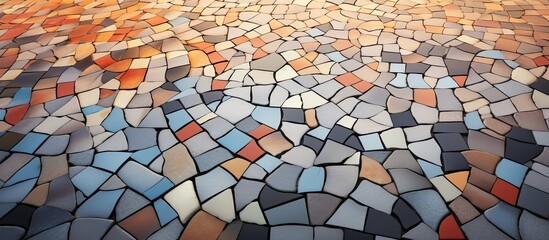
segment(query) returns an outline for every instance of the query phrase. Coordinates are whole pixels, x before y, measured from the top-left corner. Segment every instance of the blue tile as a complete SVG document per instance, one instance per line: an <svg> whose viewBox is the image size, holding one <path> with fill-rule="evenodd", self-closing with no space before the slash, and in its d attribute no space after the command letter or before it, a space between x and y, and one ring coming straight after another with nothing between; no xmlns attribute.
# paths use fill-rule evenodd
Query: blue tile
<svg viewBox="0 0 549 240"><path fill-rule="evenodd" d="M178 215L176 211L167 203L162 199L158 200L154 202L154 207L161 225L162 226L163 226L168 223L172 220L176 218Z"/></svg>
<svg viewBox="0 0 549 240"><path fill-rule="evenodd" d="M99 153L94 156L93 166L99 168L110 171L111 172L115 172L127 161L131 154L132 153L126 152L101 152L103 153Z"/></svg>
<svg viewBox="0 0 549 240"><path fill-rule="evenodd" d="M255 109L252 113L252 117L259 122L264 124L274 129L278 129L280 125L281 119L281 110L278 108L274 108L257 106Z"/></svg>
<svg viewBox="0 0 549 240"><path fill-rule="evenodd" d="M174 131L176 131L194 119L186 112L187 111L183 109L166 115L170 128Z"/></svg>
<svg viewBox="0 0 549 240"><path fill-rule="evenodd" d="M281 160L269 154L267 154L255 162L257 164L270 173L271 172L283 163Z"/></svg>
<svg viewBox="0 0 549 240"><path fill-rule="evenodd" d="M104 109L105 109L105 107L94 105L92 106L86 107L82 109L82 113L85 115L89 115L95 113Z"/></svg>
<svg viewBox="0 0 549 240"><path fill-rule="evenodd" d="M514 69L518 67L519 65L519 64L511 60L504 60L505 63L510 67Z"/></svg>
<svg viewBox="0 0 549 240"><path fill-rule="evenodd" d="M439 166L423 160L418 160L418 162L426 177L430 179L435 177L440 176L444 174L441 167Z"/></svg>
<svg viewBox="0 0 549 240"><path fill-rule="evenodd" d="M129 126L125 120L123 110L115 107L104 121L103 120L102 126L108 131L112 132L116 132L120 130Z"/></svg>
<svg viewBox="0 0 549 240"><path fill-rule="evenodd" d="M80 217L93 218L91 217L100 218L107 218L111 215L114 208L118 200L124 192L124 189L117 189L119 190L107 191L99 191L86 201L77 209L76 213L76 217Z"/></svg>
<svg viewBox="0 0 549 240"><path fill-rule="evenodd" d="M251 138L247 135L235 128L222 137L217 140L219 143L234 153L238 152L241 149L247 144L250 142Z"/></svg>
<svg viewBox="0 0 549 240"><path fill-rule="evenodd" d="M478 111L474 111L474 112L467 113L464 118L465 123L468 129L477 130L481 129L485 127L479 114Z"/></svg>
<svg viewBox="0 0 549 240"><path fill-rule="evenodd" d="M4 109L0 109L0 120L4 120L6 114L6 110Z"/></svg>
<svg viewBox="0 0 549 240"><path fill-rule="evenodd" d="M110 173L103 171L93 167L87 167L84 169L71 179L72 183L81 191L87 196L89 196L103 184L111 175Z"/></svg>
<svg viewBox="0 0 549 240"><path fill-rule="evenodd" d="M35 133L31 132L26 135L17 145L12 148L12 151L21 152L32 154L48 137L48 135Z"/></svg>
<svg viewBox="0 0 549 240"><path fill-rule="evenodd" d="M169 24L174 27L190 21L188 18L182 17L178 17L169 21Z"/></svg>
<svg viewBox="0 0 549 240"><path fill-rule="evenodd" d="M516 187L520 187L523 181L527 171L528 167L510 160L503 158L498 164L496 168L496 176L516 186Z"/></svg>
<svg viewBox="0 0 549 240"><path fill-rule="evenodd" d="M371 134L359 136L359 139L365 151L375 150L379 150L384 149L383 145L380 138L379 134L375 133Z"/></svg>
<svg viewBox="0 0 549 240"><path fill-rule="evenodd" d="M155 199L169 190L174 187L174 185L168 178L164 177L157 183L155 185L144 192L144 195L151 200Z"/></svg>
<svg viewBox="0 0 549 240"><path fill-rule="evenodd" d="M13 97L9 104L7 105L7 109L8 108L25 104L29 103L31 98L31 88L25 87L24 88L20 88Z"/></svg>
<svg viewBox="0 0 549 240"><path fill-rule="evenodd" d="M132 158L138 162L144 165L147 165L151 163L156 157L160 155L160 149L156 146L154 146L149 148L138 151L132 154L131 157Z"/></svg>
<svg viewBox="0 0 549 240"><path fill-rule="evenodd" d="M34 178L36 178L40 175L41 165L40 158L36 157L16 172L4 185L4 187L8 186L27 180Z"/></svg>
<svg viewBox="0 0 549 240"><path fill-rule="evenodd" d="M318 192L322 191L324 183L325 177L325 172L324 168L320 167L312 167L305 169L302 173L298 182L298 191L299 193L310 192Z"/></svg>
<svg viewBox="0 0 549 240"><path fill-rule="evenodd" d="M438 80L436 87L436 88L440 89L455 88L459 87L455 81L453 80L454 79L448 76Z"/></svg>
<svg viewBox="0 0 549 240"><path fill-rule="evenodd" d="M194 89L186 89L182 91L176 95L172 97L169 101L173 101L174 100L183 98L190 95L197 94L196 90Z"/></svg>

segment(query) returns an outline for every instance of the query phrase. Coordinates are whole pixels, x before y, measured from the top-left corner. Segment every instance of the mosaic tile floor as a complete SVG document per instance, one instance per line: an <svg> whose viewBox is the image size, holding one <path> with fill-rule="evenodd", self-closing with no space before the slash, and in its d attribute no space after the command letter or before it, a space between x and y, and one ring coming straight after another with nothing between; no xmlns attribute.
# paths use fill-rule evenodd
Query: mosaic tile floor
<svg viewBox="0 0 549 240"><path fill-rule="evenodd" d="M0 239L458 239L547 239L549 232L549 1L427 0L259 0L197 1L165 0L65 0L43 1L1 0L0 5Z"/></svg>

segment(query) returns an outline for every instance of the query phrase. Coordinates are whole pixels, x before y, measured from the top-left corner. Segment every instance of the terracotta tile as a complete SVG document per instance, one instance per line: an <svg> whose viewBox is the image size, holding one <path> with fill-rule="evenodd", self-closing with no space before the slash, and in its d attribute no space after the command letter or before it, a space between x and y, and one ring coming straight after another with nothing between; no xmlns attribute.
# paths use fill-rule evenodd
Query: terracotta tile
<svg viewBox="0 0 549 240"><path fill-rule="evenodd" d="M61 83L57 84L57 96L58 98L66 96L72 95L75 93L74 88L75 83L73 82L63 82L65 83Z"/></svg>
<svg viewBox="0 0 549 240"><path fill-rule="evenodd" d="M347 73L336 77L336 79L337 81L346 86L350 86L351 85L359 82L362 81L362 80L352 73Z"/></svg>
<svg viewBox="0 0 549 240"><path fill-rule="evenodd" d="M465 237L453 215L452 216L451 214L444 218L440 224L438 232L439 232L439 239L465 239Z"/></svg>
<svg viewBox="0 0 549 240"><path fill-rule="evenodd" d="M253 162L260 158L265 152L260 148L255 140L252 140L243 148L237 153L238 155L243 157L252 162Z"/></svg>
<svg viewBox="0 0 549 240"><path fill-rule="evenodd" d="M263 124L261 125L250 132L248 134L254 138L256 139L260 139L274 131L275 130Z"/></svg>
<svg viewBox="0 0 549 240"><path fill-rule="evenodd" d="M21 121L23 117L26 113L29 107L29 104L25 104L18 106L7 109L7 112L5 117L5 121L10 124L13 125L15 125Z"/></svg>
<svg viewBox="0 0 549 240"><path fill-rule="evenodd" d="M193 240L197 239L206 240L216 240L221 233L226 224L222 221L211 215L203 211L200 211L194 215L187 226L184 230L182 236L181 234L180 240Z"/></svg>
<svg viewBox="0 0 549 240"><path fill-rule="evenodd" d="M152 206L147 206L120 222L118 225L138 239L146 239L153 233L160 228L160 224L155 211Z"/></svg>
<svg viewBox="0 0 549 240"><path fill-rule="evenodd" d="M435 91L432 89L414 89L414 100L419 103L432 107L436 107L437 104Z"/></svg>
<svg viewBox="0 0 549 240"><path fill-rule="evenodd" d="M176 135L178 139L182 142L183 142L197 134L203 131L203 130L196 122L192 121L176 132Z"/></svg>
<svg viewBox="0 0 549 240"><path fill-rule="evenodd" d="M504 181L505 180L497 179L492 189L491 193L493 194L499 198L512 205L516 205L519 193L519 189L511 184Z"/></svg>

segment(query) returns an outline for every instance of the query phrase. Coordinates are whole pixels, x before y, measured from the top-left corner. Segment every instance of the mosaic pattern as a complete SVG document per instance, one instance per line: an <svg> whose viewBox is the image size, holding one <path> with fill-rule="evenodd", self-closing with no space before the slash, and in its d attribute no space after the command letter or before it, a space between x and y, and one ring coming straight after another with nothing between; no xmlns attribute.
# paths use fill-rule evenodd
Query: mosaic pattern
<svg viewBox="0 0 549 240"><path fill-rule="evenodd" d="M192 1L170 0L83 0L27 1L0 1L0 233L2 239L449 239L544 239L549 235L549 1L360 0Z"/></svg>

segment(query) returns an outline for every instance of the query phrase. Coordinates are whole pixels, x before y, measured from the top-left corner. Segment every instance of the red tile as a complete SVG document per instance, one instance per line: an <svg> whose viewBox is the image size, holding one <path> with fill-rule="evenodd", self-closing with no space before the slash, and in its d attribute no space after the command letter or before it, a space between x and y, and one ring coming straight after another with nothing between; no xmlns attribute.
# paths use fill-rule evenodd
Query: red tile
<svg viewBox="0 0 549 240"><path fill-rule="evenodd" d="M110 54L105 56L104 56L95 60L95 63L101 67L101 68L105 68L116 62L111 56Z"/></svg>
<svg viewBox="0 0 549 240"><path fill-rule="evenodd" d="M512 205L516 205L517 200L519 193L519 189L513 185L509 183L508 183L501 179L497 179L492 189L491 193L495 196L499 198Z"/></svg>
<svg viewBox="0 0 549 240"><path fill-rule="evenodd" d="M465 239L465 237L453 215L449 215L440 223L439 230L439 239Z"/></svg>
<svg viewBox="0 0 549 240"><path fill-rule="evenodd" d="M176 132L176 135L178 139L182 142L186 141L187 140L197 134L203 131L203 129L195 122L193 121L188 124Z"/></svg>
<svg viewBox="0 0 549 240"><path fill-rule="evenodd" d="M74 86L74 82L63 82L65 83L61 83L57 84L57 96L58 98L66 96L72 95L75 93Z"/></svg>
<svg viewBox="0 0 549 240"><path fill-rule="evenodd" d="M237 153L240 156L252 162L256 161L259 158L265 153L258 145L255 140L252 140L242 149Z"/></svg>
<svg viewBox="0 0 549 240"><path fill-rule="evenodd" d="M549 59L545 56L540 56L536 58L535 57L534 62L535 62L537 66L548 66L549 64Z"/></svg>
<svg viewBox="0 0 549 240"><path fill-rule="evenodd" d="M30 102L31 105L33 105L46 102L51 101L56 99L56 92L55 88L51 88L49 89L45 89L33 91Z"/></svg>
<svg viewBox="0 0 549 240"><path fill-rule="evenodd" d="M15 125L20 122L26 113L29 107L29 104L25 104L23 105L22 105L14 107L8 109L5 117L5 121L10 124L13 125Z"/></svg>
<svg viewBox="0 0 549 240"><path fill-rule="evenodd" d="M250 132L249 131L249 135L256 139L259 139L275 131L271 128L265 125L260 125L260 126Z"/></svg>

